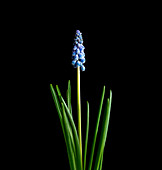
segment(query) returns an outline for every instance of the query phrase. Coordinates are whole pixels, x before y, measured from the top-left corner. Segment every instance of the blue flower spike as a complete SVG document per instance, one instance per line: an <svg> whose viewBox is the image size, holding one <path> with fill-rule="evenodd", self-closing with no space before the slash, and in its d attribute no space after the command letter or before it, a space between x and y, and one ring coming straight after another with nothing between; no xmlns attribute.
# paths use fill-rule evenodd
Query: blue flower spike
<svg viewBox="0 0 162 170"><path fill-rule="evenodd" d="M76 33L74 41L74 45L72 53L72 66L73 64L74 68L81 67L81 70L84 71L85 71L85 66L83 65L85 62L85 55L84 51L85 47L83 46L83 42L82 33L78 30L76 30Z"/></svg>

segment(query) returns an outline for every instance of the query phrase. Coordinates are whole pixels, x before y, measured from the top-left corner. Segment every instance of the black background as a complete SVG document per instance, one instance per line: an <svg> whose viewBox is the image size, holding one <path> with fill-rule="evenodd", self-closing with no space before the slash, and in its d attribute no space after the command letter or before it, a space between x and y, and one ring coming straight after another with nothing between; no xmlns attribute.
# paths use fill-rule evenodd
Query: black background
<svg viewBox="0 0 162 170"><path fill-rule="evenodd" d="M143 61L142 59L143 53L139 53L140 49L144 47L145 30L143 26L145 17L138 16L139 11L134 10L133 6L121 8L120 4L112 5L102 5L94 4L86 8L84 3L83 7L67 8L65 3L59 11L56 6L38 6L31 5L30 8L23 6L20 8L14 8L12 12L3 12L6 17L4 27L4 38L5 52L4 57L8 66L4 70L7 74L7 85L9 94L6 101L11 103L6 109L6 119L4 129L6 137L4 149L7 149L3 158L10 158L6 166L11 165L12 167L23 168L28 167L48 169L69 169L67 154L64 140L59 120L49 88L51 82L54 86L58 84L65 99L68 80L71 80L72 92L72 102L74 119L77 126L76 103L76 71L71 64L71 57L75 32L78 28L82 33L85 47L86 63L85 62L86 71L81 73L82 122L82 136L84 145L86 122L86 101L90 102L90 127L88 149L88 159L93 138L99 104L103 86L106 86L105 98L108 98L110 89L112 90L112 108L108 135L104 155L103 169L113 169L117 166L124 168L136 167L142 160L141 155L135 156L139 151L139 147L143 146L140 140L140 137L136 138L140 122L137 123L136 111L141 109L137 107L137 98L143 87L140 81L141 73L139 74ZM7 111L8 109L13 111Z"/></svg>

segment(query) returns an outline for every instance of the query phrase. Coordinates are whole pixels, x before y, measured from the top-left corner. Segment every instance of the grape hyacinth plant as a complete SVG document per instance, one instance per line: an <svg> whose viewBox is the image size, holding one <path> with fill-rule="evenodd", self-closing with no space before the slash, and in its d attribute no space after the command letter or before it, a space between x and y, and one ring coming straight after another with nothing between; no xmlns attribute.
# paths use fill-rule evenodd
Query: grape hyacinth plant
<svg viewBox="0 0 162 170"><path fill-rule="evenodd" d="M50 84L50 88L55 105L57 110L61 125L66 145L70 168L72 170L92 170L92 168L95 170L102 170L103 158L104 151L108 130L112 98L112 92L110 89L110 97L107 99L103 117L103 119L99 141L99 144L96 148L96 143L98 131L99 127L103 104L105 92L105 85L103 88L100 104L99 105L98 116L93 139L92 143L92 147L90 153L89 163L87 165L87 153L89 126L89 103L87 100L87 120L85 140L84 147L84 151L83 153L82 144L81 119L81 107L80 84L80 69L85 72L85 66L83 65L85 62L85 56L83 42L82 33L77 29L74 41L74 46L72 52L72 64L77 70L77 105L78 125L78 129L77 129L73 118L71 100L71 88L70 79L68 82L66 101L64 99L61 94L59 87L56 84L56 92L52 84ZM94 158L95 149L97 149L95 157L95 161Z"/></svg>

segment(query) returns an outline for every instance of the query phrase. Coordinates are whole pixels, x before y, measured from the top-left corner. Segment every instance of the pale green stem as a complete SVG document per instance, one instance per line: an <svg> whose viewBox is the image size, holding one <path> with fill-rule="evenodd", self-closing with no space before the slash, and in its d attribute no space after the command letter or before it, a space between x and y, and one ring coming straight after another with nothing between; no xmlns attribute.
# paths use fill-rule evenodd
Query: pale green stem
<svg viewBox="0 0 162 170"><path fill-rule="evenodd" d="M78 127L79 141L80 145L81 159L81 163L82 161L82 141L81 126L81 102L80 87L80 67L77 67L77 104L78 118Z"/></svg>

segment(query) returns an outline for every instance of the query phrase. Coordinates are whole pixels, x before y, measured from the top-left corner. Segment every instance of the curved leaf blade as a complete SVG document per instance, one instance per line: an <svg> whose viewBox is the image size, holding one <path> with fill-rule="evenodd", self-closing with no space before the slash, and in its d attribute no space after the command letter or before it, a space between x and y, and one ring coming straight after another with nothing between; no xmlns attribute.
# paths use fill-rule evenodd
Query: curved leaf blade
<svg viewBox="0 0 162 170"><path fill-rule="evenodd" d="M71 125L74 135L75 146L76 150L76 161L77 163L76 162L77 166L77 170L82 170L83 165L82 167L81 155L80 148L79 139L76 128L73 118L65 102L63 98L61 97L62 102L64 105L66 112L67 110L67 115L69 119L69 121Z"/></svg>
<svg viewBox="0 0 162 170"><path fill-rule="evenodd" d="M71 169L72 170L76 170L76 164L73 151L71 144L70 133L69 134L70 130L69 127L69 123L66 115L63 103L61 103L62 105L63 115L63 119L65 127L65 133L67 140L67 149L69 153L69 161Z"/></svg>
<svg viewBox="0 0 162 170"><path fill-rule="evenodd" d="M71 88L70 79L68 82L67 96L67 104L70 112L72 115L71 102Z"/></svg>
<svg viewBox="0 0 162 170"><path fill-rule="evenodd" d="M102 93L100 105L99 110L97 122L95 132L92 146L90 158L89 166L88 170L91 170L93 161L95 147L97 136L98 130L100 119L102 108L104 98L105 92L105 85L103 88L103 92Z"/></svg>
<svg viewBox="0 0 162 170"><path fill-rule="evenodd" d="M95 163L94 170L98 170L100 163L104 150L105 145L108 131L108 128L110 116L111 105L112 99L112 93L110 90L110 99L107 99L106 107L104 117L102 126L101 135L100 137L98 150L96 159Z"/></svg>
<svg viewBox="0 0 162 170"><path fill-rule="evenodd" d="M87 121L86 134L85 144L84 155L84 170L86 169L86 162L87 148L88 140L89 126L89 104L87 100Z"/></svg>

